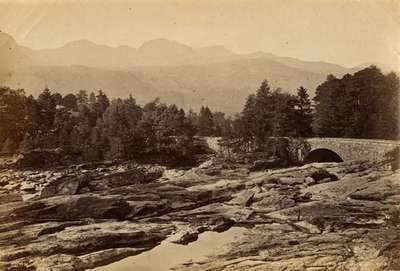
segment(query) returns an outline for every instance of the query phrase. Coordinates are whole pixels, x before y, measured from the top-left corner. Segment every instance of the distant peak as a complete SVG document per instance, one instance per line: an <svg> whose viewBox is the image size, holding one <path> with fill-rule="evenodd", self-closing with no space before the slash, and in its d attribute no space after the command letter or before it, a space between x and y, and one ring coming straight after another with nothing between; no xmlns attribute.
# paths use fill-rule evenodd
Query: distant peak
<svg viewBox="0 0 400 271"><path fill-rule="evenodd" d="M163 38L157 38L159 39L154 39L144 42L141 47L144 46L151 44L160 44L167 43L176 44L180 44L179 42Z"/></svg>
<svg viewBox="0 0 400 271"><path fill-rule="evenodd" d="M148 43L154 43L161 42L159 43L166 42L173 42L178 43L175 41L164 38L155 38L157 39L152 39L145 42L142 44L144 45Z"/></svg>
<svg viewBox="0 0 400 271"><path fill-rule="evenodd" d="M171 48L177 48L188 49L192 49L192 48L179 42L162 38L158 39L154 39L146 42L142 44L139 49L143 50L144 49L152 49Z"/></svg>
<svg viewBox="0 0 400 271"><path fill-rule="evenodd" d="M212 46L207 46L201 48L213 49L226 50L229 50L222 45L210 45Z"/></svg>
<svg viewBox="0 0 400 271"><path fill-rule="evenodd" d="M121 45L115 48L118 48L116 49L130 50L134 49L136 48L126 45Z"/></svg>
<svg viewBox="0 0 400 271"><path fill-rule="evenodd" d="M78 40L72 41L67 43L64 47L89 47L98 46L97 44L93 42L88 40L82 39L83 40Z"/></svg>
<svg viewBox="0 0 400 271"><path fill-rule="evenodd" d="M233 52L222 45L213 45L211 46L207 46L199 48L199 49L204 50L216 51L223 52Z"/></svg>
<svg viewBox="0 0 400 271"><path fill-rule="evenodd" d="M250 55L258 57L270 57L274 58L278 57L278 56L272 53L268 52L261 51L257 51L255 52L250 54Z"/></svg>

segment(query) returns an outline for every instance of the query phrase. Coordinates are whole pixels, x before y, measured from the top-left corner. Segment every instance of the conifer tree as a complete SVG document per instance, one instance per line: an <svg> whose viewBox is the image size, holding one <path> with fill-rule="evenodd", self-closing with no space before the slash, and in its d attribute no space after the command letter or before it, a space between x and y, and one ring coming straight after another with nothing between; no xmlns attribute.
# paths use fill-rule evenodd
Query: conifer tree
<svg viewBox="0 0 400 271"><path fill-rule="evenodd" d="M205 107L202 106L199 113L198 122L199 135L205 136L209 136L213 135L214 131L214 123L212 114L210 110L207 106Z"/></svg>
<svg viewBox="0 0 400 271"><path fill-rule="evenodd" d="M306 89L302 86L297 89L297 94L295 106L296 106L295 124L296 128L296 135L302 137L310 137L312 134L312 128L311 126L313 118L312 113L311 102L309 98L309 96Z"/></svg>

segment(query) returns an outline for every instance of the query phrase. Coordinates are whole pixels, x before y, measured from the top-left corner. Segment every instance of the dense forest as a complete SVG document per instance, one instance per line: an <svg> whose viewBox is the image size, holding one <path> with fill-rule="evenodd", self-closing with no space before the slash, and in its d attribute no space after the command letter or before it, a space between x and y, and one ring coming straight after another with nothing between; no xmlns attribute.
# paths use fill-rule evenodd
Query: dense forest
<svg viewBox="0 0 400 271"><path fill-rule="evenodd" d="M340 79L331 75L318 87L313 104L305 88L299 87L296 95L288 94L279 89L272 90L267 80L263 81L255 94L249 95L241 113L233 117L227 117L223 112L213 112L207 107L202 107L198 113L191 110L187 112L172 105L163 104L157 99L143 106L138 105L132 96L110 100L105 93L100 90L95 94L82 90L75 94L61 95L46 88L37 98L25 95L24 90L15 90L5 87L0 88L0 149L2 153L11 153L24 152L35 149L68 148L79 153L82 161L91 161L109 159L135 159L154 156L172 157L179 159L192 156L194 150L193 137L197 135L204 136L220 136L242 142L254 142L261 145L267 137L309 137L313 136L391 139L399 139L399 78L395 73L383 74L377 67L371 66L352 75L347 74Z"/></svg>
<svg viewBox="0 0 400 271"><path fill-rule="evenodd" d="M178 109L175 105L168 106L156 100L140 107L132 96L126 99L116 99L111 101L100 89L97 94L80 91L76 95L68 94L63 97L58 93L52 93L49 89L45 89L36 99L31 96L27 97L22 90L14 90L7 88L0 88L0 105L1 115L0 138L3 153L23 152L38 148L47 149L62 147L80 153L83 161L90 161L106 159L132 159L154 155L161 155L177 157L189 156L192 149L192 138L195 133L195 129L189 121L182 109Z"/></svg>
<svg viewBox="0 0 400 271"><path fill-rule="evenodd" d="M352 75L347 74L340 79L336 78L331 75L317 88L315 100L315 113L313 125L313 130L316 136L329 137L370 138L385 139L399 139L399 109L400 111L399 102L400 97L399 84L399 78L395 73L391 73L384 75L376 66L371 66Z"/></svg>
<svg viewBox="0 0 400 271"><path fill-rule="evenodd" d="M199 113L190 111L186 114L184 110L172 105L163 104L157 99L141 107L131 95L126 99L115 99L111 101L103 91L99 90L97 94L82 90L75 94L68 94L63 96L57 92L53 93L48 89L43 90L36 100L33 96L26 96L23 90L14 90L3 86L0 90L0 144L2 153L26 152L35 149L52 149L60 147L81 153L82 161L91 161L107 159L135 159L159 156L177 159L190 157L195 148L193 144L193 136L197 134L203 136L220 136L230 134L230 122L221 111L213 113L208 107L202 107Z"/></svg>
<svg viewBox="0 0 400 271"><path fill-rule="evenodd" d="M395 73L383 74L376 66L370 66L352 75L346 74L340 79L328 74L326 81L319 85L312 103L306 89L299 87L296 96L285 93L278 89L272 91L267 81L263 82L255 94L249 95L243 110L239 116L234 120L231 136L240 139L242 143L251 141L262 144L266 137L277 137L281 136L292 137L309 137L313 136L324 137L341 137L387 139L399 139L399 104L400 94L398 77Z"/></svg>

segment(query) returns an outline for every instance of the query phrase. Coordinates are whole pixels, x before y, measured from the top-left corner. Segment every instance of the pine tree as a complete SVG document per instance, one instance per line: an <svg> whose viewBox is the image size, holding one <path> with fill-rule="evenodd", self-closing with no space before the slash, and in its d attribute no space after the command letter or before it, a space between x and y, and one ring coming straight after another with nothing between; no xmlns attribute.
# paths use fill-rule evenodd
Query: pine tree
<svg viewBox="0 0 400 271"><path fill-rule="evenodd" d="M313 118L312 113L311 102L309 98L309 96L306 89L302 86L297 89L297 94L295 106L296 106L295 124L296 126L296 135L302 137L310 137L312 134L312 128L311 126Z"/></svg>
<svg viewBox="0 0 400 271"><path fill-rule="evenodd" d="M272 135L272 122L273 116L271 98L271 93L269 84L267 80L264 80L261 84L256 93L255 100L254 114L255 119L253 121L258 125L253 125L255 129L255 136L257 144L262 144L265 140L265 138Z"/></svg>
<svg viewBox="0 0 400 271"><path fill-rule="evenodd" d="M56 110L56 105L52 99L52 95L49 89L45 88L38 98L37 101L40 111L40 113L41 125L43 129L43 132L48 132L51 128L53 124Z"/></svg>
<svg viewBox="0 0 400 271"><path fill-rule="evenodd" d="M81 90L76 94L77 102L79 105L86 104L84 105L88 104L88 98L87 91L83 90Z"/></svg>
<svg viewBox="0 0 400 271"><path fill-rule="evenodd" d="M95 110L96 100L96 96L94 92L91 92L89 96L88 102L90 109L94 111Z"/></svg>
<svg viewBox="0 0 400 271"><path fill-rule="evenodd" d="M244 108L242 112L242 115L238 123L236 123L236 129L235 129L237 132L242 138L245 141L252 139L256 136L257 132L257 127L256 118L257 114L256 109L256 97L254 94L250 94L252 95L249 95L246 101Z"/></svg>
<svg viewBox="0 0 400 271"><path fill-rule="evenodd" d="M95 110L98 118L101 118L103 114L106 110L107 108L110 104L110 102L108 98L105 93L101 90L99 90L97 95L96 96Z"/></svg>
<svg viewBox="0 0 400 271"><path fill-rule="evenodd" d="M27 107L27 99L23 90L13 90L9 88L0 88L0 144L7 145L7 150L9 151L16 148L25 135L29 128L29 121Z"/></svg>
<svg viewBox="0 0 400 271"><path fill-rule="evenodd" d="M61 105L62 103L63 98L61 94L59 93L53 93L52 95L51 93L51 97L52 99L54 104L57 105Z"/></svg>
<svg viewBox="0 0 400 271"><path fill-rule="evenodd" d="M62 98L61 105L65 106L67 109L74 110L77 108L78 104L77 97L73 94L67 94Z"/></svg>
<svg viewBox="0 0 400 271"><path fill-rule="evenodd" d="M198 119L198 125L199 135L206 136L212 136L214 132L214 123L212 114L209 108L208 107L204 107L202 106L200 110L199 116Z"/></svg>
<svg viewBox="0 0 400 271"><path fill-rule="evenodd" d="M319 136L326 137L342 137L346 126L345 121L343 114L340 110L341 104L343 101L342 97L343 87L339 79L331 75L328 75L327 80L319 86L317 87L316 96L314 97L316 113L315 111L315 120L313 124L313 129L315 134Z"/></svg>

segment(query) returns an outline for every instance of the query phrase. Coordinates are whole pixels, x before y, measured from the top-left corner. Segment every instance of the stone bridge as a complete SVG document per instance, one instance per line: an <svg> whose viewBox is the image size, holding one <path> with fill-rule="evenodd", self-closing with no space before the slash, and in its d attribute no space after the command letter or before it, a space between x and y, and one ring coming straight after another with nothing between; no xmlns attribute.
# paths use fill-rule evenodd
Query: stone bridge
<svg viewBox="0 0 400 271"><path fill-rule="evenodd" d="M393 150L397 147L400 147L400 141L381 140L369 139L336 138L310 138L306 139L306 148L302 151L298 151L298 159L304 163L317 162L331 162L329 161L337 162L357 160L361 160L380 161L385 159L385 154Z"/></svg>
<svg viewBox="0 0 400 271"><path fill-rule="evenodd" d="M343 138L311 138L299 139L296 138L292 139L288 139L290 152L295 157L297 161L302 163L321 162L337 162L357 160L381 161L385 159L385 154L400 146L400 141L365 139ZM218 143L220 138L213 137L205 138L207 143L210 148L217 152L221 152L222 150Z"/></svg>

